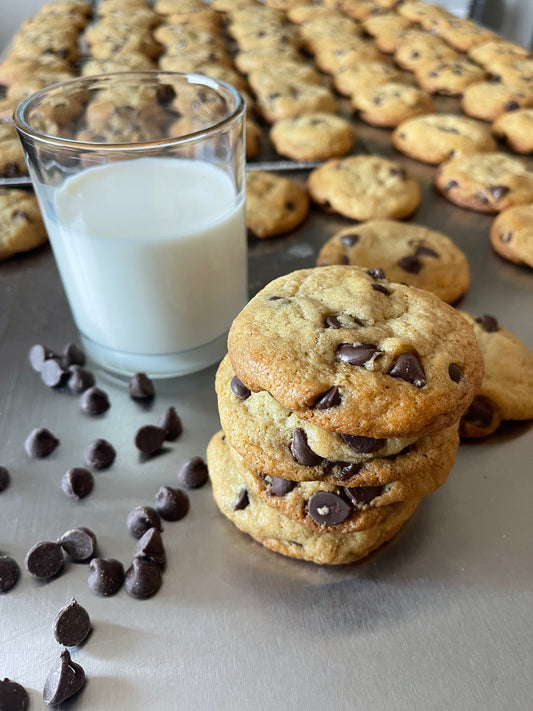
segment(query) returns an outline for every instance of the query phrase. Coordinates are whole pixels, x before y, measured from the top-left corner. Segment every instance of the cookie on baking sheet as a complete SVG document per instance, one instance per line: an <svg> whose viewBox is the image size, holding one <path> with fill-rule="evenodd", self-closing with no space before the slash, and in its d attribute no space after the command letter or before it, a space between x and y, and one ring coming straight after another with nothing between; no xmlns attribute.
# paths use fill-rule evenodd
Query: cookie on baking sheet
<svg viewBox="0 0 533 711"><path fill-rule="evenodd" d="M301 224L307 216L309 211L309 200L304 189L290 179L265 171L248 171L246 182L246 222L249 233L259 239L273 237L291 231Z"/></svg>
<svg viewBox="0 0 533 711"><path fill-rule="evenodd" d="M207 460L214 499L222 514L235 524L239 529L269 549L287 556L320 564L344 564L354 562L364 557L394 536L414 512L419 502L411 501L399 505L382 521L367 530L347 534L318 532L289 519L262 502L247 488L241 475L239 465L234 459L222 431L212 437L207 449Z"/></svg>
<svg viewBox="0 0 533 711"><path fill-rule="evenodd" d="M399 33L396 39L396 45L394 55L395 62L404 69L412 71L429 63L448 61L455 61L461 56L441 39L435 35L415 29L408 29L403 32Z"/></svg>
<svg viewBox="0 0 533 711"><path fill-rule="evenodd" d="M496 119L492 125L492 131L497 138L504 139L509 147L515 152L523 154L529 154L533 152L533 108L524 108L503 114Z"/></svg>
<svg viewBox="0 0 533 711"><path fill-rule="evenodd" d="M469 153L488 152L496 150L496 144L491 134L490 128L474 119L454 114L446 114L440 113L409 119L403 122L396 128L392 135L392 141L395 148L410 157L420 161L432 164L438 164L459 153Z"/></svg>
<svg viewBox="0 0 533 711"><path fill-rule="evenodd" d="M422 63L414 69L416 82L428 92L445 95L460 96L469 84L487 79L487 74L483 68L465 59L445 60L436 59Z"/></svg>
<svg viewBox="0 0 533 711"><path fill-rule="evenodd" d="M492 247L500 256L509 261L517 264L526 265L533 268L533 203L509 208L501 212L493 221L490 232L490 242Z"/></svg>
<svg viewBox="0 0 533 711"><path fill-rule="evenodd" d="M377 61L383 61L383 56L371 41L362 39L357 37L347 41L343 41L340 47L338 40L329 40L323 43L317 43L314 52L314 59L317 66L324 72L330 74L335 74L343 68L356 65L360 62Z"/></svg>
<svg viewBox="0 0 533 711"><path fill-rule="evenodd" d="M533 172L528 170L521 160L500 152L457 155L439 166L435 178L435 186L450 202L465 208L481 212L493 213L499 212L515 205L521 205L533 202Z"/></svg>
<svg viewBox="0 0 533 711"><path fill-rule="evenodd" d="M9 46L8 58L38 59L42 56L53 56L71 63L76 61L79 57L78 38L78 33L76 29L64 24L61 29L51 30L44 30L38 27L21 32L15 34Z"/></svg>
<svg viewBox="0 0 533 711"><path fill-rule="evenodd" d="M82 64L80 71L82 76L93 76L99 74L116 72L121 71L155 69L156 65L153 60L140 52L128 52L119 58L97 59L89 59Z"/></svg>
<svg viewBox="0 0 533 711"><path fill-rule="evenodd" d="M330 431L375 438L420 436L450 426L467 408L478 388L483 374L483 363L472 328L453 308L429 292L385 280L382 270L371 270L350 266L330 266L296 271L272 281L251 300L234 320L228 336L228 350L235 375L252 391L268 390L273 397L299 417Z"/></svg>
<svg viewBox="0 0 533 711"><path fill-rule="evenodd" d="M352 96L362 90L391 82L397 81L401 79L401 74L393 65L382 62L359 62L351 66L344 67L333 75L332 80L336 90L340 93L347 96Z"/></svg>
<svg viewBox="0 0 533 711"><path fill-rule="evenodd" d="M300 161L323 160L343 156L350 152L356 140L356 133L352 124L343 118L330 113L315 112L292 118L284 119L277 122L271 127L269 137L277 153L292 159Z"/></svg>
<svg viewBox="0 0 533 711"><path fill-rule="evenodd" d="M464 90L461 101L461 106L464 112L472 117L488 121L493 121L506 112L533 106L533 83L530 87L524 84L520 85L512 85L486 81L471 84Z"/></svg>
<svg viewBox="0 0 533 711"><path fill-rule="evenodd" d="M250 85L256 94L261 95L269 94L278 91L284 93L289 89L298 86L304 88L308 85L323 85L323 78L313 67L301 61L279 58L250 71L247 78Z"/></svg>
<svg viewBox="0 0 533 711"><path fill-rule="evenodd" d="M298 50L292 47L280 48L265 46L261 46L245 51L240 51L235 54L234 61L236 68L243 74L248 74L256 69L260 69L272 63L277 63L280 61L289 60L295 62L303 63L301 55Z"/></svg>
<svg viewBox="0 0 533 711"><path fill-rule="evenodd" d="M431 29L438 19L450 17L450 13L442 7L436 4L427 2L424 0L405 0L401 3L398 3L397 8L398 13L402 16L408 18L411 22L420 24L426 29Z"/></svg>
<svg viewBox="0 0 533 711"><path fill-rule="evenodd" d="M359 113L360 119L373 125L392 128L408 118L434 112L434 108L431 96L426 92L416 87L397 82L391 82L358 90L352 96L352 105Z"/></svg>
<svg viewBox="0 0 533 711"><path fill-rule="evenodd" d="M482 27L473 21L468 19L450 16L438 18L432 29L437 35L441 37L451 46L455 49L461 52L467 52L471 50L475 47L498 39L498 36L493 32Z"/></svg>
<svg viewBox="0 0 533 711"><path fill-rule="evenodd" d="M66 73L74 77L72 67L66 60L61 58L56 55L43 55L37 58L23 58L15 56L7 57L4 61L0 63L0 84L4 86L8 87L26 77L31 77L37 74L41 76L47 75L50 76L51 83L54 83L54 79L58 74L62 75Z"/></svg>
<svg viewBox="0 0 533 711"><path fill-rule="evenodd" d="M512 63L518 60L529 57L531 53L529 50L515 43L510 42L499 39L474 46L468 53L469 58L489 71L491 70L494 64L508 62Z"/></svg>
<svg viewBox="0 0 533 711"><path fill-rule="evenodd" d="M376 220L340 230L322 246L317 259L317 266L327 266L333 264L349 264L371 269L381 267L390 281L401 282L430 291L448 303L453 304L468 291L470 283L470 272L466 255L444 234L419 225L389 220Z"/></svg>
<svg viewBox="0 0 533 711"><path fill-rule="evenodd" d="M13 189L0 189L0 260L4 260L18 253L28 251L37 247L46 242L48 238L37 200L34 195L25 191Z"/></svg>
<svg viewBox="0 0 533 711"><path fill-rule="evenodd" d="M365 31L374 38L375 45L383 53L391 54L395 52L398 35L412 25L410 20L394 12L373 15L366 19L362 24Z"/></svg>
<svg viewBox="0 0 533 711"><path fill-rule="evenodd" d="M15 127L11 123L0 124L0 177L14 177L28 174L24 153Z"/></svg>
<svg viewBox="0 0 533 711"><path fill-rule="evenodd" d="M530 87L533 83L533 58L524 58L512 62L506 61L497 61L492 64L490 70L491 75L496 79L504 83L511 84L524 84Z"/></svg>
<svg viewBox="0 0 533 711"><path fill-rule="evenodd" d="M460 312L473 328L485 363L485 371L477 399L473 404L474 411L479 415L481 406L486 406L485 420L489 421L492 413L492 421L497 423L499 418L503 420L524 420L533 419L533 352L514 334L500 326L496 318L490 315L474 316L468 313ZM472 411L463 414L463 420L467 422L475 421ZM464 437L464 428L462 424L462 433Z"/></svg>
<svg viewBox="0 0 533 711"><path fill-rule="evenodd" d="M298 116L312 112L326 112L335 114L338 106L337 99L327 87L314 84L304 84L287 81L277 87L273 87L256 96L256 109L259 115L270 124L282 119Z"/></svg>
<svg viewBox="0 0 533 711"><path fill-rule="evenodd" d="M371 219L388 218L400 219L411 215L418 207L421 197L420 183L395 162L375 155L358 155L328 161L311 172L308 179L308 189L311 197L318 205L335 211L347 217L360 221Z"/></svg>

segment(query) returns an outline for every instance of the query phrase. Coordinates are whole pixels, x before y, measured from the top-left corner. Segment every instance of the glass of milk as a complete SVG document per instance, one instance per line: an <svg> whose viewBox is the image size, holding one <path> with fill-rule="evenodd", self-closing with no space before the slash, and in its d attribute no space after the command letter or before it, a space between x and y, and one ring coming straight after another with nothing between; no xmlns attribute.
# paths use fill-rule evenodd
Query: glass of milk
<svg viewBox="0 0 533 711"><path fill-rule="evenodd" d="M247 301L247 254L244 204L245 189L244 102L239 93L227 83L196 74L150 71L137 71L78 78L57 84L34 94L17 108L15 120L64 288L87 355L105 369L124 376L143 371L156 378L171 377L197 371L219 360L226 350L226 334L232 320Z"/></svg>

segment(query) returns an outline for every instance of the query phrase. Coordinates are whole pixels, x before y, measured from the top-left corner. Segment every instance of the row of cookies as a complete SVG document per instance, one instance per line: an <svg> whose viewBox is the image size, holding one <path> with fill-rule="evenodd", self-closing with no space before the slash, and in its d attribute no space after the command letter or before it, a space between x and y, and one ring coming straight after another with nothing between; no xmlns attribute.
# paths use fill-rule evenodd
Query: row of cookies
<svg viewBox="0 0 533 711"><path fill-rule="evenodd" d="M431 293L388 281L380 269L369 270L344 266L333 266L297 271L277 279L260 291L234 320L228 339L228 354L217 371L216 386L222 432L215 436L208 449L208 460L215 498L223 513L264 545L287 555L323 563L343 563L357 560L389 538L412 513L421 499L443 485L452 467L458 446L458 421L478 390L483 374L482 358L471 326L452 308Z"/></svg>

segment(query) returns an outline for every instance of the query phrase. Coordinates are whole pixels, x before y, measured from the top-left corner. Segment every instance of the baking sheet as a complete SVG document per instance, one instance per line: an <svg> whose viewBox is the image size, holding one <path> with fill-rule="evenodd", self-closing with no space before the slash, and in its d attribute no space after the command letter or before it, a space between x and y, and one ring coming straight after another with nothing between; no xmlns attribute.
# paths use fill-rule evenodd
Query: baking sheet
<svg viewBox="0 0 533 711"><path fill-rule="evenodd" d="M136 543L126 529L126 516L135 505L152 504L161 484L177 485L176 470L183 458L204 453L209 438L219 427L214 388L215 366L192 376L156 383L156 397L147 408L130 401L125 382L96 371L98 384L109 392L112 408L102 417L90 418L80 412L78 398L46 388L27 363L28 349L36 342L58 349L77 336L49 246L0 264L0 462L11 471L11 484L0 496L0 551L15 558L23 570L20 581L9 593L0 596L0 676L17 680L29 690L32 709L45 708L41 694L46 675L61 649L53 637L52 623L57 611L73 597L88 610L94 627L90 636L71 656L87 671L87 685L79 695L60 708L106 711L125 709L244 711L342 710L531 711L533 695L533 592L531 503L533 499L531 423L505 426L488 440L463 444L446 486L427 498L397 537L363 562L335 568L291 560L267 551L242 534L218 513L209 486L190 492L191 510L184 520L165 524L163 535L168 561L161 589L153 599L138 601L123 590L109 599L99 598L87 586L87 564L67 563L61 576L47 583L36 583L23 568L24 555L38 540L54 540L71 527L87 526L97 534L99 555L117 558L129 566ZM476 314L491 313L533 349L533 271L506 263L489 250L488 233L492 217L454 207L434 192L431 181L435 169L402 157L390 148L390 132L356 123L361 138L355 150L392 156L421 180L424 198L412 221L446 232L468 254L473 285L459 307ZM308 221L291 235L249 244L250 296L280 274L313 265L322 242L350 221L314 209ZM82 502L71 502L59 488L65 470L82 463L82 451L96 436L111 440L119 455L111 469L96 474L94 492ZM168 405L175 405L185 427L182 437L158 456L142 462L132 442L138 426L155 421ZM46 426L62 440L57 450L45 460L29 460L23 443L32 428ZM303 184L306 172L287 173Z"/></svg>

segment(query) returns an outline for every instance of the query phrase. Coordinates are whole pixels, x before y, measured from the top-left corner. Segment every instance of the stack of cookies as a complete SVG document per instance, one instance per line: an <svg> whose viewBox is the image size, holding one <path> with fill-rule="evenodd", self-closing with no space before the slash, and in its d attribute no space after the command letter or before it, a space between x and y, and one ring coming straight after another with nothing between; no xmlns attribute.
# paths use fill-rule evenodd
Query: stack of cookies
<svg viewBox="0 0 533 711"><path fill-rule="evenodd" d="M443 485L452 467L458 446L458 422L480 387L484 363L471 325L454 309L429 292L388 281L381 270L338 265L297 271L274 280L255 296L235 319L228 337L228 353L217 371L216 386L222 430L211 439L207 455L214 496L220 510L242 530L270 549L292 557L321 563L348 563L360 559L392 537L415 510L421 499Z"/></svg>

